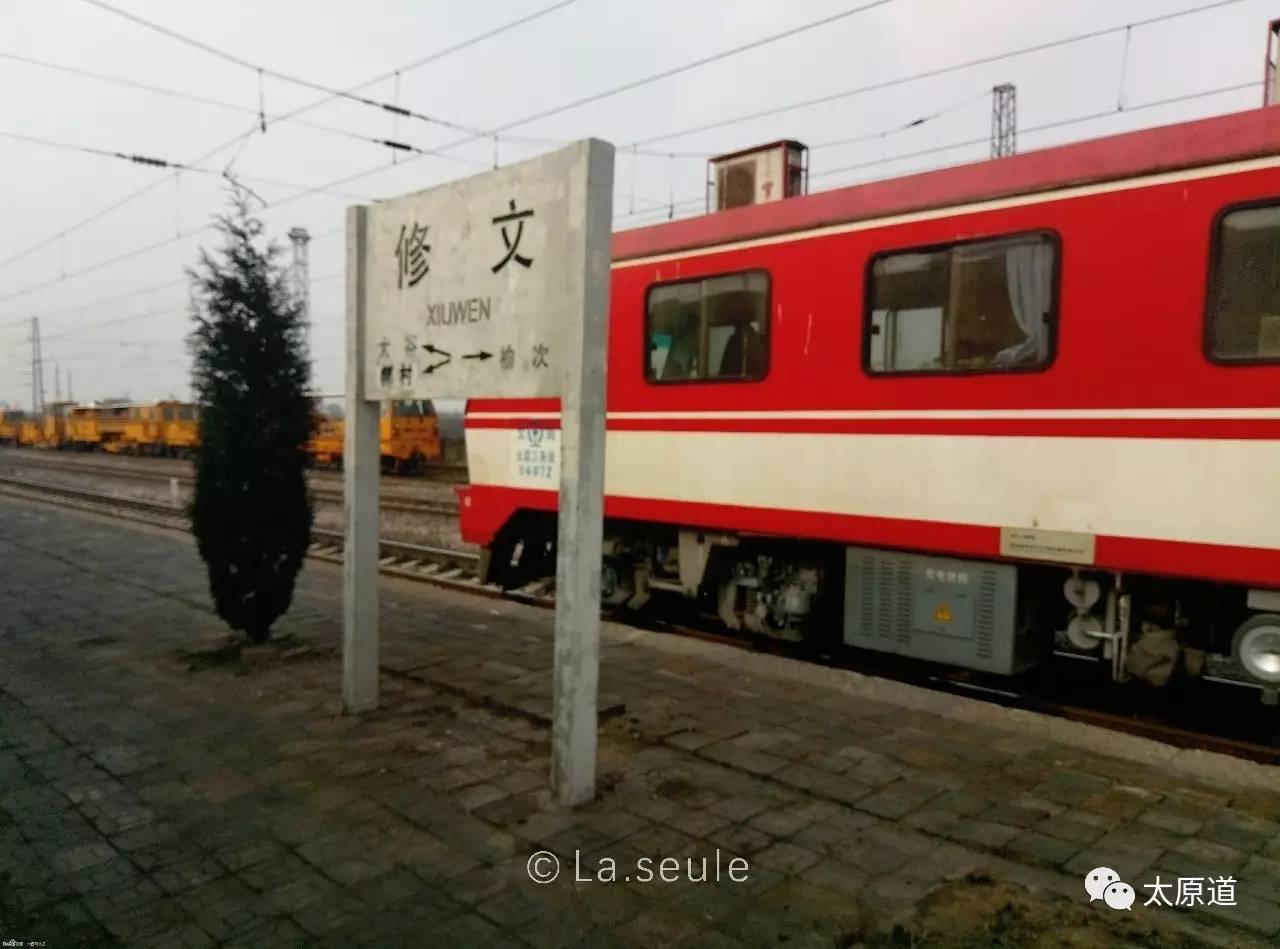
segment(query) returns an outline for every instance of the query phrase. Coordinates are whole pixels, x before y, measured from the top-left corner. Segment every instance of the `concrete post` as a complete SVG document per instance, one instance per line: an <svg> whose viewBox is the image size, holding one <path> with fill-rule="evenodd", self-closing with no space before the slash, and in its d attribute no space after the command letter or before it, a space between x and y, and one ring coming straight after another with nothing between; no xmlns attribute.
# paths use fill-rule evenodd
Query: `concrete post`
<svg viewBox="0 0 1280 949"><path fill-rule="evenodd" d="M367 208L349 207L346 220L347 253L346 258L346 360L344 450L344 500L345 546L343 566L343 698L346 711L357 712L375 709L378 703L378 605L379 523L378 492L380 472L379 402L367 400L364 389L366 296Z"/></svg>
<svg viewBox="0 0 1280 949"><path fill-rule="evenodd" d="M582 232L574 237L585 242L584 254L570 257L587 261L578 288L583 295L583 332L564 334L568 352L561 409L560 457L561 477L559 501L555 620L552 758L552 788L560 804L575 806L594 798L598 720L597 715L605 437L606 345L614 162L612 145L592 139L581 146L587 149L587 219ZM566 277L576 282L578 273Z"/></svg>

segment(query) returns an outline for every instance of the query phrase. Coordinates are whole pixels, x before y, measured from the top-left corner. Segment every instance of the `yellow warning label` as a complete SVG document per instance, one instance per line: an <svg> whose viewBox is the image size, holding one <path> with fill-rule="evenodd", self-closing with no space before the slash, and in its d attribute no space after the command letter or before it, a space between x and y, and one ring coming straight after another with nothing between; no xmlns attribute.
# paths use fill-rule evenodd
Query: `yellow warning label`
<svg viewBox="0 0 1280 949"><path fill-rule="evenodd" d="M937 622L951 622L953 619L953 614L945 602L938 604L934 612L933 617Z"/></svg>

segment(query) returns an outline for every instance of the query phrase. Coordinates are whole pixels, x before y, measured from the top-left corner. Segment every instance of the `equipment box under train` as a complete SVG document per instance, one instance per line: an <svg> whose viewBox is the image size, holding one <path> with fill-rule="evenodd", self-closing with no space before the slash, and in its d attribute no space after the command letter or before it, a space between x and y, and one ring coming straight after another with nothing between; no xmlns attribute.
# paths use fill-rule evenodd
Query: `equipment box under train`
<svg viewBox="0 0 1280 949"><path fill-rule="evenodd" d="M1019 633L1016 608L1017 578L1015 566L850 547L846 551L845 642L850 645L1001 674L1013 674L1038 663L1043 657L1043 647L1028 630Z"/></svg>

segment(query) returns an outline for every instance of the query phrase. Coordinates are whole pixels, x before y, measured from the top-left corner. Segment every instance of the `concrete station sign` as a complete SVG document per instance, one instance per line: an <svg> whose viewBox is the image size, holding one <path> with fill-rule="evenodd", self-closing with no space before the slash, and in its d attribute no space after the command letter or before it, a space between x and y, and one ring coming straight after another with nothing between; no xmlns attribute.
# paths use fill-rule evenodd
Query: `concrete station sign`
<svg viewBox="0 0 1280 949"><path fill-rule="evenodd" d="M563 395L570 334L579 332L584 322L582 281L588 265L585 235L591 155L600 161L607 144L587 141L532 160L431 189L399 197L367 208L364 392L372 399L413 399L484 397L547 397Z"/></svg>
<svg viewBox="0 0 1280 949"><path fill-rule="evenodd" d="M551 781L558 800L572 806L592 799L595 791L605 416L605 381L614 148L606 142L586 139L544 157L371 206L347 209L347 344L344 467L345 507L343 697L349 711L366 711L378 706L379 403L395 399L560 397L560 488L558 509Z"/></svg>

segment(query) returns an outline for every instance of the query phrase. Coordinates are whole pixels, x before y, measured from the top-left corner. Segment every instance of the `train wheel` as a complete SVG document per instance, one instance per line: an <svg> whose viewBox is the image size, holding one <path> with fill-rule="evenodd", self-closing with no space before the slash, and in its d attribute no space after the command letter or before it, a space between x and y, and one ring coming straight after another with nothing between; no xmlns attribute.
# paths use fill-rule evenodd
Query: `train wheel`
<svg viewBox="0 0 1280 949"><path fill-rule="evenodd" d="M1237 628L1232 640L1232 655L1237 664L1255 681L1263 685L1263 700L1270 704L1275 704L1280 688L1280 614L1261 614L1250 617Z"/></svg>

